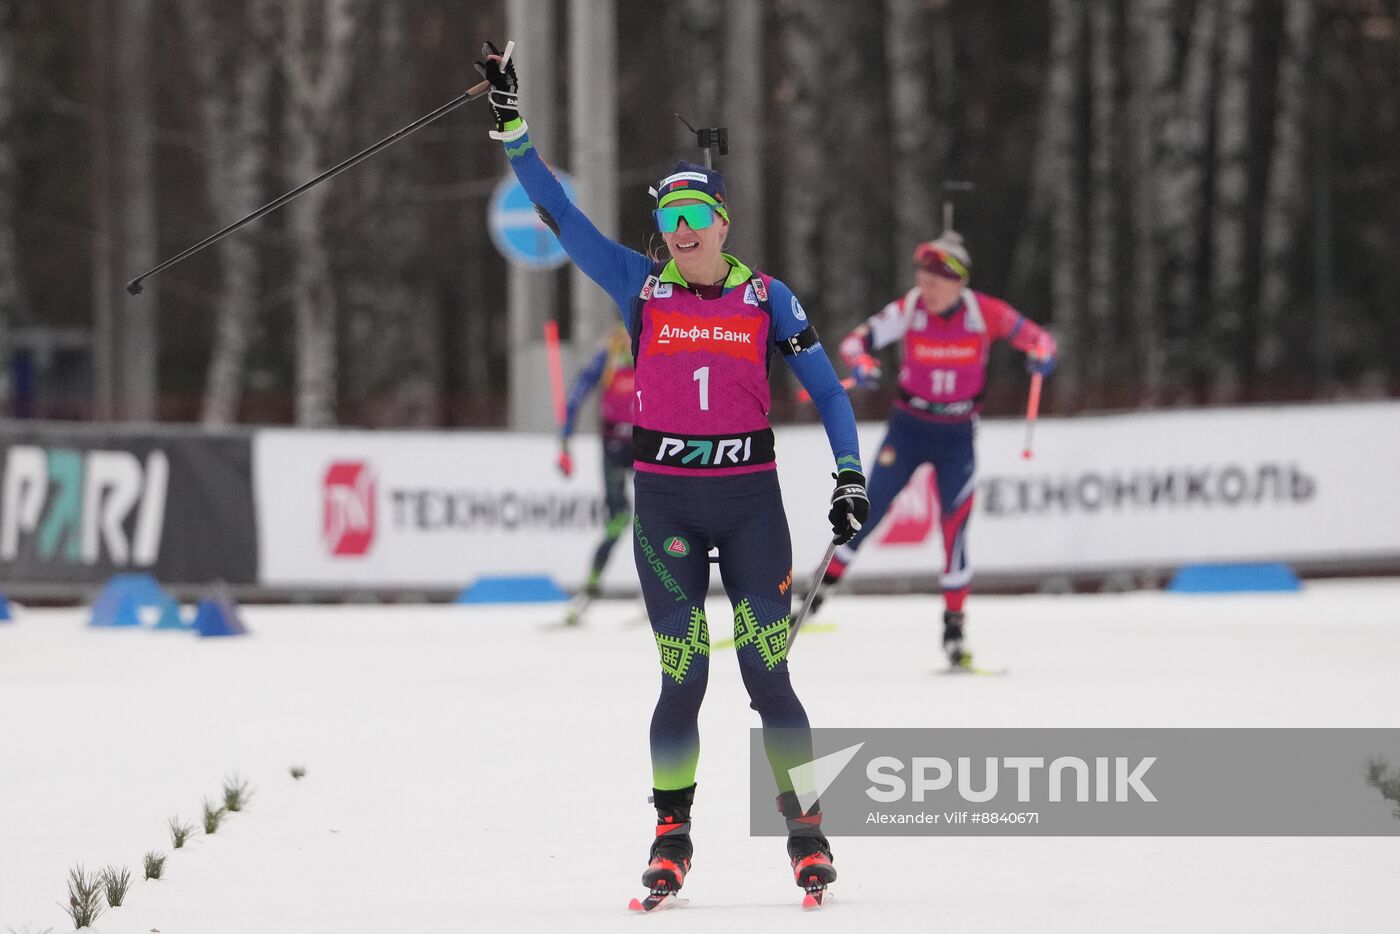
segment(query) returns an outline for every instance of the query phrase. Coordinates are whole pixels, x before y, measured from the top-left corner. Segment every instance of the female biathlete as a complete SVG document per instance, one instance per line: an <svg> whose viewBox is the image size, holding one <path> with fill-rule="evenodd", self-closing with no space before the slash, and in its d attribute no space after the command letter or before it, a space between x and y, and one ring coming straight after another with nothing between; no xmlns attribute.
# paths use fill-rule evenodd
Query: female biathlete
<svg viewBox="0 0 1400 934"><path fill-rule="evenodd" d="M601 593L601 578L617 541L629 523L630 511L627 484L632 467L632 427L635 398L635 374L630 337L623 326L619 325L609 333L604 345L576 377L567 399L565 420L560 433L560 450L557 462L560 472L567 478L572 476L573 462L569 447L579 410L584 400L596 386L599 390L599 412L603 459L604 496L607 516L603 538L595 550L584 587L575 595L564 620L566 625L578 625L587 607Z"/></svg>
<svg viewBox="0 0 1400 934"><path fill-rule="evenodd" d="M1054 368L1056 345L1050 334L1000 299L969 289L971 260L959 234L948 230L937 240L920 244L913 253L916 286L853 330L839 346L859 385L875 385L881 374L873 352L899 341L902 349L898 396L870 476L871 520L848 542L839 547L827 568L810 612L815 614L827 589L839 580L863 543L921 464L933 465L940 504L945 563L941 580L944 603L943 649L954 669L972 669L972 655L964 639L964 605L973 577L967 549L967 532L974 501L975 481L974 436L991 343L1002 338L1027 354L1027 369L1046 375Z"/></svg>
<svg viewBox="0 0 1400 934"><path fill-rule="evenodd" d="M791 542L776 471L767 370L773 351L779 351L821 411L838 472L828 515L837 541L849 540L869 511L851 405L801 306L786 285L721 251L730 227L724 180L718 172L684 161L656 185L655 221L672 259L658 263L603 236L569 199L533 145L519 112L516 70L488 42L476 67L491 81L496 131L516 176L575 264L615 300L631 338L636 363L634 397L634 552L646 606L660 655L662 685L649 731L657 828L642 881L652 894L633 907L656 907L681 888L691 865L690 818L699 748L697 720L708 677L709 633L704 609L713 547L734 617L734 639L743 681L758 715L789 833L787 848L797 883L814 896L836 877L818 805L802 810L787 770L812 759L808 718L791 685L786 657L791 608Z"/></svg>

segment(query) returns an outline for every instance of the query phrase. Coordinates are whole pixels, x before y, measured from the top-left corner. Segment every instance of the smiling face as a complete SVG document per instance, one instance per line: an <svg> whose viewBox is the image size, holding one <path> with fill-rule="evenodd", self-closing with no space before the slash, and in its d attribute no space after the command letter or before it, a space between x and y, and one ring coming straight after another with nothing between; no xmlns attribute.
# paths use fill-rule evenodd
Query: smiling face
<svg viewBox="0 0 1400 934"><path fill-rule="evenodd" d="M691 228L684 219L679 220L676 231L661 234L667 248L676 262L682 276L691 284L710 284L721 281L728 275L730 266L721 254L729 228L728 222L716 212L710 225L697 230ZM705 203L697 199L676 199L666 203L678 206Z"/></svg>
<svg viewBox="0 0 1400 934"><path fill-rule="evenodd" d="M964 284L962 280L951 279L922 269L916 269L916 283L928 308L936 314L941 313L952 307L958 300Z"/></svg>

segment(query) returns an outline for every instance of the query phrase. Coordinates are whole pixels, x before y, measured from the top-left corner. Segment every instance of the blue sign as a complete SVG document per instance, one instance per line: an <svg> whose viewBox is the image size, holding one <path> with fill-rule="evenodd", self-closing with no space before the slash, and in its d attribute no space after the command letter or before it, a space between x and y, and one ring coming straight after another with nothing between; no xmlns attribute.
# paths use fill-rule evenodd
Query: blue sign
<svg viewBox="0 0 1400 934"><path fill-rule="evenodd" d="M535 270L546 270L558 267L568 259L560 242L539 217L524 189L512 173L503 179L494 190L488 209L488 226L493 241L500 252L511 263ZM561 171L554 171L569 198L574 200L574 189L570 179Z"/></svg>

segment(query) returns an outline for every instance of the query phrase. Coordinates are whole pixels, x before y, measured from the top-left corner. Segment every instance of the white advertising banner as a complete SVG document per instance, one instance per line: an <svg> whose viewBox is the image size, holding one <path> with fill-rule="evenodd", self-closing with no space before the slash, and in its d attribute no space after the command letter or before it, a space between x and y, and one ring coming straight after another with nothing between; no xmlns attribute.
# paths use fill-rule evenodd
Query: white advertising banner
<svg viewBox="0 0 1400 934"><path fill-rule="evenodd" d="M600 447L596 437L577 438L571 445L575 466L573 479L562 478L556 467L558 444L556 437L499 432L443 433L268 430L255 435L254 468L262 583L271 586L325 586L368 589L404 587L451 588L464 586L483 575L547 574L568 587L582 582L606 521ZM630 535L623 534L604 582L635 587Z"/></svg>
<svg viewBox="0 0 1400 934"><path fill-rule="evenodd" d="M976 442L978 490L966 546L977 573L1087 572L1139 568L1170 569L1185 563L1225 561L1340 561L1400 557L1400 403L1380 403L1146 413L1067 419L1042 419L1035 427L1033 459L1023 459L1024 421L982 421ZM929 469L918 472L862 548L850 575L937 574L943 562L938 500ZM822 497L823 490L790 471L794 463L830 454L820 427L781 432L777 452L795 541L819 542L825 528L805 502ZM869 470L878 458L884 425L861 425L861 454ZM794 556L802 574L821 557L818 549L813 557Z"/></svg>
<svg viewBox="0 0 1400 934"><path fill-rule="evenodd" d="M1023 422L983 421L977 434L978 492L967 544L976 572L992 575L1171 567L1205 561L1337 561L1400 558L1400 403L1179 411L1040 421L1036 428L1034 459L1022 460ZM593 436L574 439L575 476L567 480L557 473L555 437L501 432L439 433L269 430L255 435L254 474L262 584L273 586L454 588L486 575L545 574L570 587L581 583L605 522L599 442ZM826 517L832 459L822 428L815 425L779 429L777 451L798 576L809 575L830 537ZM919 471L865 545L851 573L862 576L936 575L943 563L938 504L928 469ZM608 587L636 587L630 535L623 533L604 579ZM861 451L868 468L878 460L884 425L861 425Z"/></svg>

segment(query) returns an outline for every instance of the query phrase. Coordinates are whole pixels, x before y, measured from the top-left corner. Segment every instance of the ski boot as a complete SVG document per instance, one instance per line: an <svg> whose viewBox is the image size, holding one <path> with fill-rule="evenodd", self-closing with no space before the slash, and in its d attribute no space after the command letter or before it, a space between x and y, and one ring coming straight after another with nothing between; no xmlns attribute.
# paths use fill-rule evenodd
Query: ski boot
<svg viewBox="0 0 1400 934"><path fill-rule="evenodd" d="M576 594L568 607L564 621L565 626L577 626L582 620L583 614L589 606L601 593L600 583L595 579L590 579L583 589Z"/></svg>
<svg viewBox="0 0 1400 934"><path fill-rule="evenodd" d="M796 884L805 891L803 905L807 908L819 908L825 899L826 889L837 877L829 842L821 833L821 815L819 801L805 814L794 792L784 792L777 797L778 808L785 818L788 830L787 849Z"/></svg>
<svg viewBox="0 0 1400 934"><path fill-rule="evenodd" d="M649 864L642 876L642 884L651 891L647 899L637 902L637 910L653 910L680 890L691 865L693 846L690 834L690 813L696 786L678 790L654 789L653 802L657 812L656 836L650 848Z"/></svg>
<svg viewBox="0 0 1400 934"><path fill-rule="evenodd" d="M964 643L963 626L965 615L963 611L945 610L944 617L943 648L952 669L970 669L972 665L972 651Z"/></svg>

